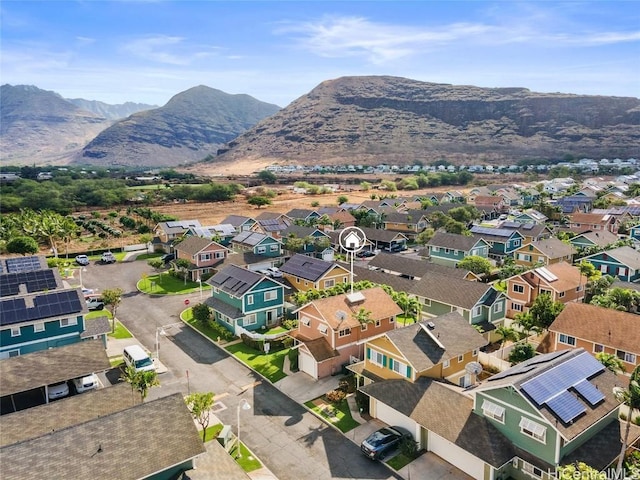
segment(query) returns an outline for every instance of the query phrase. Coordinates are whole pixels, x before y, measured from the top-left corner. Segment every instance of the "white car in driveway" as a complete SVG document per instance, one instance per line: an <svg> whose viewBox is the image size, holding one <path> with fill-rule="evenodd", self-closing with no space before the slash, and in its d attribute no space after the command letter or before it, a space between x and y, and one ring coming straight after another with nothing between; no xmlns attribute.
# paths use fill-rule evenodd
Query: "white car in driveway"
<svg viewBox="0 0 640 480"><path fill-rule="evenodd" d="M274 267L269 267L268 266L267 271L271 272L271 276L275 278L279 278L283 277L283 274L278 268Z"/></svg>
<svg viewBox="0 0 640 480"><path fill-rule="evenodd" d="M99 380L96 374L92 374L87 376L79 378L74 379L73 382L75 389L77 393L82 393L90 390L94 390L98 388L99 384Z"/></svg>
<svg viewBox="0 0 640 480"><path fill-rule="evenodd" d="M86 266L90 264L90 261L87 255L77 255L75 258L75 260L77 264L82 266Z"/></svg>
<svg viewBox="0 0 640 480"><path fill-rule="evenodd" d="M69 387L66 381L60 382L47 386L47 390L48 400L54 400L65 397L69 395Z"/></svg>

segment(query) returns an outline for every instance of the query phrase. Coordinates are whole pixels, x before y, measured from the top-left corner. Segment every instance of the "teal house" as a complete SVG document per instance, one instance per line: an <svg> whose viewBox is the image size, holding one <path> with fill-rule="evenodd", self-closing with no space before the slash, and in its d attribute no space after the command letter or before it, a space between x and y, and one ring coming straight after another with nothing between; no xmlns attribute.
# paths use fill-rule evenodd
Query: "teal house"
<svg viewBox="0 0 640 480"><path fill-rule="evenodd" d="M506 297L492 286L484 283L470 281L455 277L443 275L425 275L407 292L420 300L423 314L431 317L443 315L450 312L457 311L469 324L482 326L485 332L492 330L501 324L505 317Z"/></svg>
<svg viewBox="0 0 640 480"><path fill-rule="evenodd" d="M331 245L331 238L329 235L315 227L308 227L300 225L292 224L282 231L282 242L284 250L290 250L294 253L312 254L323 250L327 248ZM305 239L301 250L292 250L286 246L291 238Z"/></svg>
<svg viewBox="0 0 640 480"><path fill-rule="evenodd" d="M443 232L437 232L426 245L431 262L441 265L452 267L456 267L458 263L466 257L471 256L479 256L484 258L488 258L490 246L484 239L471 236L467 236Z"/></svg>
<svg viewBox="0 0 640 480"><path fill-rule="evenodd" d="M283 316L284 302L284 290L285 286L272 278L234 265L229 265L210 278L207 282L212 288L212 293L205 303L213 310L215 321L239 336L244 330L253 331L272 327L278 324Z"/></svg>
<svg viewBox="0 0 640 480"><path fill-rule="evenodd" d="M513 252L523 245L524 236L516 230L501 228L486 227L475 225L470 230L474 237L478 239L482 239L490 245L489 256L493 258L501 259L506 256L512 256Z"/></svg>
<svg viewBox="0 0 640 480"><path fill-rule="evenodd" d="M2 261L0 279L0 359L7 358L79 342L86 338L86 328L84 316L88 311L84 298L79 288L63 288L62 282L57 270L47 268L44 258L35 256L6 259ZM96 328L96 322L92 321L91 329L95 332L89 336L104 337L108 330L108 323L100 328Z"/></svg>
<svg viewBox="0 0 640 480"><path fill-rule="evenodd" d="M630 237L634 239L635 240L640 241L640 225L633 225L635 226L631 227L629 233Z"/></svg>
<svg viewBox="0 0 640 480"><path fill-rule="evenodd" d="M236 252L248 252L259 256L268 257L279 257L282 253L282 245L280 241L268 235L262 233L250 231L243 231L234 237L231 241L231 247Z"/></svg>
<svg viewBox="0 0 640 480"><path fill-rule="evenodd" d="M589 262L604 275L608 275L616 277L625 282L633 282L640 279L640 253L633 248L628 246L624 246L615 249L599 252L582 258Z"/></svg>
<svg viewBox="0 0 640 480"><path fill-rule="evenodd" d="M569 241L575 248L581 251L587 248L594 249L604 249L608 246L618 241L618 236L606 230L602 230L600 231L588 231L572 237Z"/></svg>

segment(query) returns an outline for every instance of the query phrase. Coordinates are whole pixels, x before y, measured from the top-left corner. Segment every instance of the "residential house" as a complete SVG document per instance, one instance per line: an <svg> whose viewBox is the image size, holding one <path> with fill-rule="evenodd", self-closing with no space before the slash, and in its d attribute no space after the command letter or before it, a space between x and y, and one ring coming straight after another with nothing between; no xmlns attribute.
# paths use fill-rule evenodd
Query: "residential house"
<svg viewBox="0 0 640 480"><path fill-rule="evenodd" d="M541 224L530 222L525 223L514 221L504 221L499 224L498 228L518 231L523 236L522 245L547 238L551 237L551 231L545 224Z"/></svg>
<svg viewBox="0 0 640 480"><path fill-rule="evenodd" d="M176 245L175 244L176 259L183 259L189 261L190 265L188 268L189 276L192 281L197 281L204 278L215 271L217 267L224 261L228 253L228 249L222 245L212 240L205 238L194 236L189 236Z"/></svg>
<svg viewBox="0 0 640 480"><path fill-rule="evenodd" d="M526 267L537 265L549 265L561 262L573 263L573 257L578 251L570 244L568 244L556 238L546 238L541 240L532 242L522 246L514 251L515 263Z"/></svg>
<svg viewBox="0 0 640 480"><path fill-rule="evenodd" d="M541 267L510 277L507 281L507 295L508 299L506 313L507 318L512 319L519 313L526 313L540 294L549 294L552 300L561 302L565 304L573 302L582 302L587 279L584 275L580 274L579 268L565 262L560 262L545 267Z"/></svg>
<svg viewBox="0 0 640 480"><path fill-rule="evenodd" d="M340 210L333 213L326 213L327 217L332 221L331 230L337 229L336 227L340 229L350 227L356 225L356 219L352 214L345 210ZM322 226L325 231L329 229L329 226L325 225L326 226Z"/></svg>
<svg viewBox="0 0 640 480"><path fill-rule="evenodd" d="M310 227L293 224L282 231L282 243L284 249L293 253L300 253L309 254L320 253L331 245L331 237L326 233L315 227ZM303 244L293 249L290 248L290 240L293 238L303 240Z"/></svg>
<svg viewBox="0 0 640 480"><path fill-rule="evenodd" d="M573 246L579 250L590 249L597 249L602 250L619 240L615 234L605 230L603 231L587 231L572 237L569 241Z"/></svg>
<svg viewBox="0 0 640 480"><path fill-rule="evenodd" d="M542 343L549 346L549 351L556 351L573 348L582 348L594 355L602 352L614 355L622 361L627 372L631 372L636 366L640 365L640 328L638 328L638 316L635 314L584 303L567 304L549 328L549 340Z"/></svg>
<svg viewBox="0 0 640 480"><path fill-rule="evenodd" d="M389 251L397 246L399 246L404 249L408 241L408 237L400 232L389 231L385 230L363 227L361 229L365 235L367 240L367 244L374 250L385 250ZM340 231L330 233L332 240L332 246L338 251L342 250L338 241Z"/></svg>
<svg viewBox="0 0 640 480"><path fill-rule="evenodd" d="M428 221L424 214L421 210L415 210L404 213L398 212L389 213L383 216L383 226L384 230L400 232L404 234L409 238L413 238L427 227Z"/></svg>
<svg viewBox="0 0 640 480"><path fill-rule="evenodd" d="M593 198L585 196L573 196L561 197L553 202L553 204L561 208L561 213L565 214L580 213L588 213L592 210Z"/></svg>
<svg viewBox="0 0 640 480"><path fill-rule="evenodd" d="M182 221L175 221L161 222L156 225L153 231L154 238L152 242L154 246L155 250L159 250L168 253L173 253L173 242L177 239L181 238L192 228L198 228L202 226L198 220L184 220Z"/></svg>
<svg viewBox="0 0 640 480"><path fill-rule="evenodd" d="M431 262L445 266L456 267L460 261L469 256L479 256L484 258L488 258L490 246L484 239L472 236L468 236L438 231L434 235L425 245L428 251L429 258Z"/></svg>
<svg viewBox="0 0 640 480"><path fill-rule="evenodd" d="M315 210L297 208L295 208L286 213L287 217L294 221L298 220L306 223L310 223L320 218L322 216Z"/></svg>
<svg viewBox="0 0 640 480"><path fill-rule="evenodd" d="M632 226L629 230L629 236L633 239L637 241L640 241L640 224Z"/></svg>
<svg viewBox="0 0 640 480"><path fill-rule="evenodd" d="M595 268L601 271L603 275L610 275L619 278L624 281L631 282L637 281L640 277L640 253L631 247L627 246L622 246L615 249L599 252L582 258L593 264Z"/></svg>
<svg viewBox="0 0 640 480"><path fill-rule="evenodd" d="M339 372L344 364L352 363L352 359L362 359L366 339L395 329L395 319L402 311L389 295L380 286L350 293L315 300L296 310L298 321L298 330L292 335L299 343L299 369L317 379Z"/></svg>
<svg viewBox="0 0 640 480"><path fill-rule="evenodd" d="M549 220L547 216L534 209L529 209L515 216L514 219L515 222L524 223L531 223L542 224Z"/></svg>
<svg viewBox="0 0 640 480"><path fill-rule="evenodd" d="M225 224L229 224L233 226L237 232L243 232L253 230L256 223L257 223L255 219L249 217L238 215L229 215L220 223Z"/></svg>
<svg viewBox="0 0 640 480"><path fill-rule="evenodd" d="M540 193L537 189L533 188L524 188L519 190L520 198L521 199L520 203L526 208L534 205L538 205L540 201Z"/></svg>
<svg viewBox="0 0 640 480"><path fill-rule="evenodd" d="M422 310L423 314L432 317L456 311L462 315L469 324L481 326L487 333L504 320L506 307L506 296L489 284L474 282L450 276L425 276L415 284L409 293L418 298L423 306Z"/></svg>
<svg viewBox="0 0 640 480"><path fill-rule="evenodd" d="M213 310L214 320L238 336L246 330L253 331L276 326L280 321L283 315L284 303L284 285L273 278L233 265L228 265L205 282L212 287L211 297L204 302Z"/></svg>
<svg viewBox="0 0 640 480"><path fill-rule="evenodd" d="M286 215L274 212L263 212L255 218L256 223L252 228L252 230L271 236L277 239L282 239L282 232L288 228L292 224L292 220L286 216Z"/></svg>
<svg viewBox="0 0 640 480"><path fill-rule="evenodd" d="M341 283L348 283L350 280L350 272L344 267L334 262L330 262L300 254L295 254L285 263L280 268L284 275L284 278L298 291L306 291L311 289L322 290L330 288Z"/></svg>
<svg viewBox="0 0 640 480"><path fill-rule="evenodd" d="M368 262L369 269L375 269L379 270L413 280L418 280L428 271L431 264L429 262L417 260L413 258L404 257L384 252L380 252Z"/></svg>
<svg viewBox="0 0 640 480"><path fill-rule="evenodd" d="M464 387L471 385L475 380L469 372L465 371L465 366L472 362L477 362L479 349L487 345L488 341L457 312L453 312L390 331L370 339L365 343L365 359L359 364L353 365L348 369L359 372L365 379L365 384L377 379L406 379L414 383L420 377L444 379Z"/></svg>
<svg viewBox="0 0 640 480"><path fill-rule="evenodd" d="M462 392L436 379L422 377L413 382L402 379L380 380L359 389L369 398L369 413L385 423L402 426L413 434L419 449L424 448L460 469L472 478L480 480L506 478L544 478L558 466L582 461L600 470L612 463L621 449L620 424L617 420L618 405L612 392L618 378L585 352L579 350L537 356L487 380L468 392ZM537 388L541 384L553 385L550 389ZM560 407L567 404L571 405L567 410ZM556 375L564 372L560 381Z"/></svg>
<svg viewBox="0 0 640 480"><path fill-rule="evenodd" d="M516 230L480 226L474 225L470 230L473 235L476 239L482 239L489 244L489 258L503 259L506 256L513 256L514 251L523 245L524 236Z"/></svg>
<svg viewBox="0 0 640 480"><path fill-rule="evenodd" d="M568 227L572 232L581 233L588 231L608 231L611 233L616 234L618 230L619 224L615 216L608 214L578 213L575 213L568 215Z"/></svg>
<svg viewBox="0 0 640 480"><path fill-rule="evenodd" d="M249 231L242 231L231 240L232 249L236 252L248 252L258 256L273 258L282 256L282 245L280 241L268 235L261 233Z"/></svg>
<svg viewBox="0 0 640 480"><path fill-rule="evenodd" d="M502 196L494 195L477 195L477 196L469 198L469 202L474 205L478 208L488 208L494 210L498 212L504 211L508 209L508 205L505 201Z"/></svg>
<svg viewBox="0 0 640 480"><path fill-rule="evenodd" d="M190 227L183 236L196 236L212 240L226 247L230 245L231 239L239 233L231 224L218 224L218 225L195 227Z"/></svg>

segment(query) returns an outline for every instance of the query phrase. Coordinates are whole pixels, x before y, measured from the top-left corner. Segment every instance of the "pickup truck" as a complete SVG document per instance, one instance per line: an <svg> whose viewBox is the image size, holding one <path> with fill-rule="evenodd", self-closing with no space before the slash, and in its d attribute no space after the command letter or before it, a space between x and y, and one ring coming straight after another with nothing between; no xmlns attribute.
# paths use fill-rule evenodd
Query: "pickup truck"
<svg viewBox="0 0 640 480"><path fill-rule="evenodd" d="M116 259L112 252L108 251L109 252L104 252L101 257L101 263L105 264L114 263L116 262Z"/></svg>
<svg viewBox="0 0 640 480"><path fill-rule="evenodd" d="M86 302L87 306L90 311L95 310L103 310L104 308L104 302L98 297L85 297Z"/></svg>

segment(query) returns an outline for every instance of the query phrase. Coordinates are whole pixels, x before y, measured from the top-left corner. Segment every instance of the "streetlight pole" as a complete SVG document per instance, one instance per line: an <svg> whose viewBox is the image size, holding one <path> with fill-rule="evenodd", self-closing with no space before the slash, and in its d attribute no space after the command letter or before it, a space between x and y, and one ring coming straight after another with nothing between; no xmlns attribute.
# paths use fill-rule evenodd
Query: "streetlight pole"
<svg viewBox="0 0 640 480"><path fill-rule="evenodd" d="M156 344L156 358L159 363L159 335L165 335L165 332L162 327L157 327L156 330L155 340Z"/></svg>
<svg viewBox="0 0 640 480"><path fill-rule="evenodd" d="M199 278L198 276L197 281L199 284L200 295L200 299L201 301L203 296L202 285L202 280L200 276Z"/></svg>
<svg viewBox="0 0 640 480"><path fill-rule="evenodd" d="M237 407L237 442L238 440L237 453L236 458L241 458L242 456L241 448L240 433L240 411L243 410L247 411L251 409L251 406L246 398L242 398L239 403Z"/></svg>

